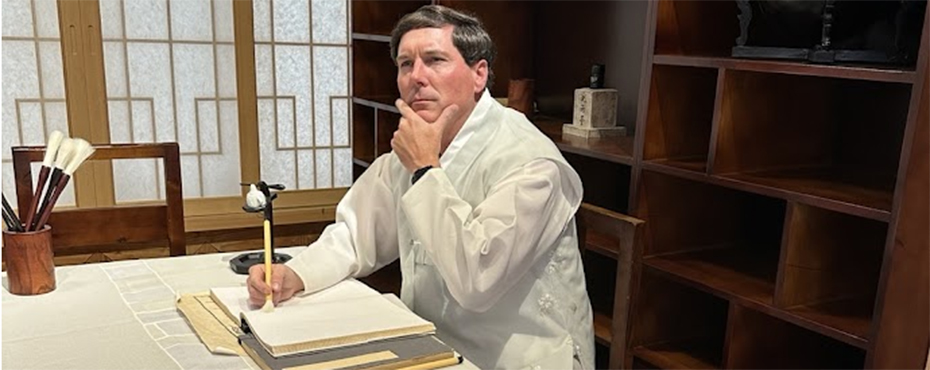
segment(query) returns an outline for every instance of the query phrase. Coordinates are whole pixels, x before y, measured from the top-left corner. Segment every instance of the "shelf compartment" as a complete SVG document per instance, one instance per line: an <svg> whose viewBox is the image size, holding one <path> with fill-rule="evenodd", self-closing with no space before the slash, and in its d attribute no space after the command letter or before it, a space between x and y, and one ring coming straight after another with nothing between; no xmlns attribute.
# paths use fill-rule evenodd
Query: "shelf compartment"
<svg viewBox="0 0 930 370"><path fill-rule="evenodd" d="M624 214L628 214L628 198L631 174L631 167L629 166L569 152L563 152L564 157L579 175L585 187L583 202Z"/></svg>
<svg viewBox="0 0 930 370"><path fill-rule="evenodd" d="M395 93L394 95L384 95L362 96L357 96L353 97L353 103L376 109L383 110L399 114L399 111L394 104L398 97Z"/></svg>
<svg viewBox="0 0 930 370"><path fill-rule="evenodd" d="M654 55L653 64L668 66L682 66L711 68L779 74L803 75L886 82L913 83L916 78L916 72L913 67L904 69L887 66L871 66L856 64L852 65L820 64L765 60L751 60L723 57L711 57L668 54L670 55Z"/></svg>
<svg viewBox="0 0 930 370"><path fill-rule="evenodd" d="M745 246L680 253L645 258L644 264L698 288L728 299L743 299L770 305L774 294L778 254L777 248L766 246L757 251L753 246Z"/></svg>
<svg viewBox="0 0 930 370"><path fill-rule="evenodd" d="M612 339L612 317L614 309L614 293L616 289L616 261L608 257L592 253L586 253L582 256L587 288L594 316L595 341L599 344L609 347Z"/></svg>
<svg viewBox="0 0 930 370"><path fill-rule="evenodd" d="M637 217L647 220L643 263L674 278L727 299L737 298L772 305L785 212L785 201L742 192L651 171L643 171L639 194Z"/></svg>
<svg viewBox="0 0 930 370"><path fill-rule="evenodd" d="M722 368L725 331L728 312L728 303L724 300L670 280L645 268L641 276L638 303L634 314L631 343L633 355L655 366L662 368L702 368L707 369Z"/></svg>
<svg viewBox="0 0 930 370"><path fill-rule="evenodd" d="M352 127L352 133L353 161L363 161L369 164L374 160L375 143L374 139L375 131L375 110L370 108L353 104Z"/></svg>
<svg viewBox="0 0 930 370"><path fill-rule="evenodd" d="M738 13L736 2L719 1L693 1L659 0L657 11L654 52L657 54L724 56L729 56L739 34Z"/></svg>
<svg viewBox="0 0 930 370"><path fill-rule="evenodd" d="M868 212L890 212L893 193L903 137L911 86L905 84L725 70L724 85L714 146L711 150L713 159L711 173L741 183L776 189L784 193L787 199L801 199L812 204L831 203L830 208L846 213L862 215Z"/></svg>
<svg viewBox="0 0 930 370"><path fill-rule="evenodd" d="M355 39L352 44L353 82L353 93L355 97L388 96L397 96L398 92L395 78L397 71L396 67L391 59L389 44L375 41ZM383 3L391 3L389 0ZM393 100L389 105L393 106Z"/></svg>
<svg viewBox="0 0 930 370"><path fill-rule="evenodd" d="M595 312L593 321L595 338L596 343L609 347L611 346L612 338L612 322L611 317L604 313L599 312Z"/></svg>
<svg viewBox="0 0 930 370"><path fill-rule="evenodd" d="M388 37L400 16L415 11L420 7L432 3L429 1L394 1L372 0L351 0L353 33L374 34Z"/></svg>
<svg viewBox="0 0 930 370"><path fill-rule="evenodd" d="M367 170L368 166L360 164L357 159L353 161L353 182L358 180L359 177Z"/></svg>
<svg viewBox="0 0 930 370"><path fill-rule="evenodd" d="M651 77L645 132L644 161L662 161L664 164L698 172L705 172L710 140L718 76L718 71L713 69L672 66L654 66Z"/></svg>
<svg viewBox="0 0 930 370"><path fill-rule="evenodd" d="M741 369L841 369L860 368L864 367L865 351L754 310L735 304L730 307L730 321L728 325L728 336L727 363L730 368Z"/></svg>
<svg viewBox="0 0 930 370"><path fill-rule="evenodd" d="M853 345L864 345L867 341L883 257L884 247L888 225L885 223L830 211L802 204L792 203L788 209L785 241L775 305L803 318L835 330L825 332L836 338Z"/></svg>
<svg viewBox="0 0 930 370"><path fill-rule="evenodd" d="M788 190L785 185L767 185L766 177L760 177L756 174L707 175L683 169L679 166L668 165L661 161L643 162L643 169L651 171L733 189L781 199L813 205L843 213L885 222L890 221L890 211L837 200L800 192ZM769 177L785 178L789 174L805 170L796 169L792 170L775 171L763 173ZM809 170L808 175L798 180L810 182L812 177L816 175L816 171ZM848 193L833 191L834 196L846 195ZM876 199L885 199L886 193L882 192Z"/></svg>
<svg viewBox="0 0 930 370"><path fill-rule="evenodd" d="M391 142L394 132L397 130L401 116L397 113L384 110L376 110L376 128L377 136L375 149L376 157L389 152L392 151Z"/></svg>
<svg viewBox="0 0 930 370"><path fill-rule="evenodd" d="M632 361L632 369L640 370L640 369L644 370L661 369L661 367L656 366L641 358L637 356L633 356ZM602 367L597 367L600 368Z"/></svg>
<svg viewBox="0 0 930 370"><path fill-rule="evenodd" d="M537 115L532 121L537 127L553 141L560 150L571 153L630 166L633 162L633 136L628 136L587 139L575 136L562 134L563 124L570 123L571 119L560 119L552 117Z"/></svg>
<svg viewBox="0 0 930 370"><path fill-rule="evenodd" d="M661 369L719 369L720 348L711 343L701 340L691 340L658 344L651 346L638 346L633 349L633 355Z"/></svg>

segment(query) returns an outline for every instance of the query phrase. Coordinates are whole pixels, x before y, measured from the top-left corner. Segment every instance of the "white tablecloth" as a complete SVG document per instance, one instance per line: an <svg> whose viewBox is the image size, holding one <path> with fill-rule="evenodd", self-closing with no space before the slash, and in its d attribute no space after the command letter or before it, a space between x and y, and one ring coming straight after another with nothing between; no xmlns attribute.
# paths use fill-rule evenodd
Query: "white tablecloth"
<svg viewBox="0 0 930 370"><path fill-rule="evenodd" d="M203 292L212 287L229 286L244 286L245 276L232 273L227 262L239 253L202 255L56 267L57 288L52 292L37 296L17 296L8 293L6 276L3 272L2 313L2 364L5 369L117 369L121 370L136 369L259 369L250 358L210 354L175 307L175 298L181 294ZM303 246L277 250L292 255L302 252ZM475 369L473 365L467 363L449 369Z"/></svg>

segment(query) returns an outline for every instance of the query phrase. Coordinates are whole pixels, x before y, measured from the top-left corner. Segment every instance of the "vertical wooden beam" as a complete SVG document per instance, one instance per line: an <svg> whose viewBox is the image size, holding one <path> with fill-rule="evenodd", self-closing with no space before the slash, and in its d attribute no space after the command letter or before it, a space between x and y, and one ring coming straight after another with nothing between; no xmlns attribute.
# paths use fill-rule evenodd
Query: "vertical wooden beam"
<svg viewBox="0 0 930 370"><path fill-rule="evenodd" d="M241 178L242 182L255 182L261 178L260 162L257 101L257 92L255 70L253 17L252 0L233 0L233 13L235 44L238 112L239 126L240 161ZM242 192L243 196L247 193L248 189L243 187Z"/></svg>
<svg viewBox="0 0 930 370"><path fill-rule="evenodd" d="M94 144L110 143L106 89L106 85L100 24L99 4L98 0L75 1L59 0L58 4L66 101L70 136L83 138ZM110 162L90 162L75 173L73 180L77 207L106 206L114 204L114 197L112 177L112 167Z"/></svg>
<svg viewBox="0 0 930 370"><path fill-rule="evenodd" d="M930 180L930 85L930 8L925 13L918 60L916 65L917 77L911 91L911 99L899 164L891 221L889 226L876 302L873 312L870 342L872 346L867 355L865 368L919 368L926 365L930 343L930 334L927 329L930 324L930 240L927 229L930 218L930 195L927 188Z"/></svg>
<svg viewBox="0 0 930 370"><path fill-rule="evenodd" d="M865 368L879 369L918 368L926 365L930 334L927 329L930 324L930 239L927 228L930 217L930 137L930 108L927 101L930 96L930 68L925 60L922 70L923 79L915 85L911 109L912 113L908 123L895 197L895 206L887 240L878 297L873 316L871 342L872 346Z"/></svg>

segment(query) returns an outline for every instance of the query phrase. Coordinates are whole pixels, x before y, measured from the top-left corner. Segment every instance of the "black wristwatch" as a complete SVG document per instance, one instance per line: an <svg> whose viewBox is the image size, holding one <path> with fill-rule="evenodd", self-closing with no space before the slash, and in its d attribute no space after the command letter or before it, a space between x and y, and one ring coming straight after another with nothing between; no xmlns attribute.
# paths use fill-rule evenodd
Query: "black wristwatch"
<svg viewBox="0 0 930 370"><path fill-rule="evenodd" d="M412 185L416 183L422 176L426 174L427 171L433 168L433 166L431 165L427 165L416 170L412 176L411 181Z"/></svg>

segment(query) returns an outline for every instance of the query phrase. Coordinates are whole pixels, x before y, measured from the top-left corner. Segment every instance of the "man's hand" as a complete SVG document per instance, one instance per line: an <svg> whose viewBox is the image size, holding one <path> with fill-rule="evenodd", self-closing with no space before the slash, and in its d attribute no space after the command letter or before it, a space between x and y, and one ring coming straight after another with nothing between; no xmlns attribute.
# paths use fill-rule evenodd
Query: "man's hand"
<svg viewBox="0 0 930 370"><path fill-rule="evenodd" d="M264 264L257 264L250 267L247 282L250 297L249 300L251 305L258 307L265 305L265 298L268 293L273 292L273 304L276 306L281 302L291 298L298 292L304 290L303 282L291 268L282 264L276 264L272 265L272 285L270 288L265 282L265 271Z"/></svg>
<svg viewBox="0 0 930 370"><path fill-rule="evenodd" d="M395 104L402 116L397 129L394 134L391 143L392 148L406 169L411 172L428 165L438 167L443 135L447 125L456 117L459 109L457 105L447 106L435 122L427 122L402 100L398 99Z"/></svg>

